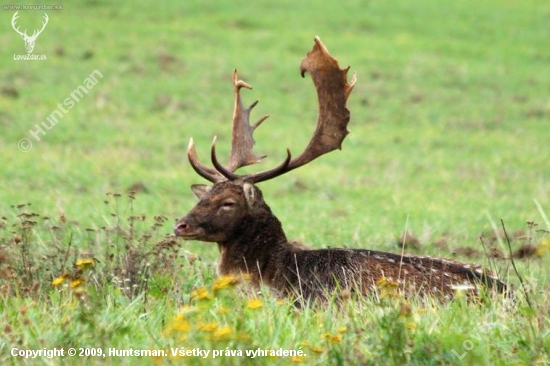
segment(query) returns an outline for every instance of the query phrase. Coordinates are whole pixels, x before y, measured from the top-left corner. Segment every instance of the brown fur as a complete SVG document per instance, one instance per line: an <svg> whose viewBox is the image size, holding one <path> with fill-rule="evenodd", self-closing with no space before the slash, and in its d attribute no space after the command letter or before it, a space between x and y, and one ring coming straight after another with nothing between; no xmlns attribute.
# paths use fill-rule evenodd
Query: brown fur
<svg viewBox="0 0 550 366"><path fill-rule="evenodd" d="M265 284L283 296L296 296L306 300L324 300L327 294L342 290L358 291L364 294L373 294L381 284L390 284L406 294L428 294L443 299L451 299L457 287L464 287L469 294L474 294L480 284L501 292L506 290L505 284L479 267L449 260L421 256L401 255L370 250L337 248L313 250L303 245L288 241L281 224L264 201L262 193L255 185L241 181L224 181L215 184L209 191L203 186L195 186L194 191L200 199L199 203L175 225L175 234L186 239L217 242L220 252L218 271L219 275L249 274L254 284Z"/></svg>

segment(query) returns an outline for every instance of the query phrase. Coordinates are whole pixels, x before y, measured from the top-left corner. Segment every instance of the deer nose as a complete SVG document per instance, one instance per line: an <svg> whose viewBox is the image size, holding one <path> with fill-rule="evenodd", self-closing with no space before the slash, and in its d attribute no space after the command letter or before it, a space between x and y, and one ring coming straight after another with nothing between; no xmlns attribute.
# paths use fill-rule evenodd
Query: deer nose
<svg viewBox="0 0 550 366"><path fill-rule="evenodd" d="M174 228L174 232L176 236L181 235L179 234L185 231L189 228L189 226L186 221L179 221Z"/></svg>

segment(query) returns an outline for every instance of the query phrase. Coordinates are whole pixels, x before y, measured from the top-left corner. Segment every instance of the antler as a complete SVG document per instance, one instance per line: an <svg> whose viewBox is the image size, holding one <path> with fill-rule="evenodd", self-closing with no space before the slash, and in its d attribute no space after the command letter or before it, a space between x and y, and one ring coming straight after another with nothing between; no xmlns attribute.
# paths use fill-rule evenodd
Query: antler
<svg viewBox="0 0 550 366"><path fill-rule="evenodd" d="M232 134L232 144L229 163L227 167L223 167L218 161L216 156L215 149L216 137L214 137L211 148L211 158L216 170L212 169L201 164L198 160L192 138L188 147L188 157L192 166L197 173L206 179L212 182L216 182L227 179L234 180L240 177L232 172L242 167L260 162L266 155L257 156L252 152L255 142L252 135L254 131L262 122L266 120L269 116L267 115L258 120L254 125L250 125L249 118L251 110L257 105L258 101L253 102L248 108L244 108L240 94L241 88L252 89L250 85L243 81L238 79L237 70L234 70L233 77L235 101L234 106Z"/></svg>
<svg viewBox="0 0 550 366"><path fill-rule="evenodd" d="M11 23L12 27L16 32L22 36L27 36L26 33L26 29L24 33L20 31L19 32L19 27L16 28L16 21L18 18L18 11L15 11L17 12L13 15Z"/></svg>
<svg viewBox="0 0 550 366"><path fill-rule="evenodd" d="M303 153L288 163L284 168L280 166L274 169L251 175L245 178L256 183L268 180L283 174L306 164L320 156L336 149L341 149L341 144L349 132L346 127L350 119L350 113L346 106L347 100L356 82L356 75L354 74L350 83L347 82L347 73L350 68L340 69L337 60L331 56L319 37L315 37L315 45L302 61L300 69L303 78L306 72L310 73L317 91L319 106L319 113L317 127L312 138ZM291 154L287 148L287 162Z"/></svg>
<svg viewBox="0 0 550 366"><path fill-rule="evenodd" d="M306 164L318 157L336 149L341 149L341 145L348 132L346 128L351 115L345 105L356 81L355 74L349 84L347 80L347 73L350 68L340 69L337 60L331 56L319 37L315 37L315 45L302 61L300 68L302 77L309 71L317 91L319 106L319 115L316 130L310 142L302 154L292 160L290 152L287 148L287 156L284 162L275 168L254 174L242 175L234 174L235 169L258 162L264 157L256 157L252 152L254 142L252 135L255 128L268 117L265 116L252 126L248 123L250 111L258 102L254 102L248 109L243 109L240 94L240 87L251 88L248 84L238 80L234 72L235 98L235 107L233 119L233 130L231 155L228 167L224 167L218 162L215 151L216 137L213 141L211 151L211 159L216 170L201 165L198 161L192 139L189 146L188 151L189 161L196 172L213 183L224 179L232 180L241 179L256 183L268 180L283 174Z"/></svg>
<svg viewBox="0 0 550 366"><path fill-rule="evenodd" d="M252 136L254 130L264 121L270 116L267 115L261 118L253 125L249 125L249 118L251 110L257 105L258 101L255 101L249 108L244 109L240 95L240 89L243 87L249 89L253 88L242 80L238 80L237 71L236 69L233 74L235 101L233 119L232 142L229 165L227 169L232 172L243 166L249 165L260 162L266 155L258 156L254 155L252 151L255 142Z"/></svg>
<svg viewBox="0 0 550 366"><path fill-rule="evenodd" d="M24 36L27 38L34 39L32 38L37 38L39 34L43 31L48 23L49 19L46 13L44 15L45 22L42 23L43 25L41 30L34 30L32 36L29 37L26 33L26 29L25 32L23 32L19 31L19 27L16 28L16 21L18 18L18 11L16 11L12 18L11 24L13 28L16 32L22 36Z"/></svg>
<svg viewBox="0 0 550 366"><path fill-rule="evenodd" d="M31 38L35 37L34 38L38 37L38 36L45 28L48 23L49 19L49 18L45 12L44 16L45 22L41 23L43 24L42 29L38 31L36 30L34 31L32 36L31 37Z"/></svg>

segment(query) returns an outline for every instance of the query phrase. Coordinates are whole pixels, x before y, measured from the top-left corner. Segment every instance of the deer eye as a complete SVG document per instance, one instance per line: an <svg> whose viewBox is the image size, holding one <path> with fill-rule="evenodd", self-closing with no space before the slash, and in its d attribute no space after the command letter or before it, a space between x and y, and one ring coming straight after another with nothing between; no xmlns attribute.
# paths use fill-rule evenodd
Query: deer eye
<svg viewBox="0 0 550 366"><path fill-rule="evenodd" d="M222 203L222 207L225 208L229 208L234 206L236 202L232 200L227 200Z"/></svg>

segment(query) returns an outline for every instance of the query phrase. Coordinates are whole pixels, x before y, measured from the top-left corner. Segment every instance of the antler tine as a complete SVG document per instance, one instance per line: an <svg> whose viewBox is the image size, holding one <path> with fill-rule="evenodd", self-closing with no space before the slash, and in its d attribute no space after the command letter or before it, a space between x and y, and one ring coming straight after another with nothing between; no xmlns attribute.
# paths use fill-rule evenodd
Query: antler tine
<svg viewBox="0 0 550 366"><path fill-rule="evenodd" d="M26 35L26 30L23 32L19 31L19 27L18 25L16 29L16 20L19 18L18 11L16 11L12 18L11 24L13 29L19 34L22 35Z"/></svg>
<svg viewBox="0 0 550 366"><path fill-rule="evenodd" d="M242 177L233 172L241 167L259 162L266 156L255 156L252 151L255 142L252 136L253 132L262 122L266 120L269 116L265 116L259 119L254 125L250 125L249 118L251 110L257 105L258 101L256 101L248 108L244 108L242 102L240 95L240 88L253 89L250 85L243 81L238 79L237 70L234 70L233 77L235 98L233 118L232 135L232 144L229 164L225 168L217 159L215 146L216 142L216 137L214 137L211 147L211 159L215 169L210 168L203 165L199 162L192 138L188 147L188 158L194 170L202 177L214 183L221 181L225 179L234 180Z"/></svg>
<svg viewBox="0 0 550 366"><path fill-rule="evenodd" d="M220 163L219 162L217 158L215 149L216 137L214 137L214 138L211 145L211 160L216 170L222 175L229 180L235 180L239 178L239 175L235 174L230 170L226 168Z"/></svg>
<svg viewBox="0 0 550 366"><path fill-rule="evenodd" d="M45 22L42 23L42 29L38 31L37 32L36 36L38 36L45 28L48 23L49 19L48 15L45 12L44 16ZM35 32L36 34L36 31ZM34 33L33 34L34 36Z"/></svg>
<svg viewBox="0 0 550 366"><path fill-rule="evenodd" d="M217 171L211 168L205 166L200 163L197 156L194 144L193 138L191 138L188 147L187 151L188 159L191 165L195 172L204 178L213 183L215 183L224 180L224 177ZM216 138L213 139L213 146L215 143Z"/></svg>
<svg viewBox="0 0 550 366"><path fill-rule="evenodd" d="M255 143L253 136L254 130L270 116L264 116L253 125L250 125L249 120L251 110L257 105L258 100L251 104L249 108L244 109L240 93L240 88L253 89L250 85L243 81L238 79L237 69L235 69L233 75L235 101L234 102L234 107L232 133L232 142L229 165L226 168L232 173L241 167L260 162L266 155L256 156L252 151Z"/></svg>
<svg viewBox="0 0 550 366"><path fill-rule="evenodd" d="M317 127L312 138L303 153L294 159L271 170L249 175L245 179L257 183L268 180L304 165L320 156L336 149L341 149L341 144L349 132L346 127L350 119L350 112L345 105L356 81L355 73L351 81L347 83L347 73L350 68L340 69L337 60L331 56L319 37L315 37L315 45L302 61L300 68L302 78L306 72L310 73L317 91L319 106L319 113Z"/></svg>
<svg viewBox="0 0 550 366"><path fill-rule="evenodd" d="M242 175L235 174L227 169L221 165L217 159L215 151L215 142L216 138L215 137L211 147L211 157L213 164L217 171L223 175L226 179L233 181L239 179L250 180L251 175ZM262 181L267 179L262 179L265 174L275 174L279 175L284 173L286 171L291 160L291 154L289 149L287 149L287 157L280 165L276 167L271 170L255 174L254 173L255 181Z"/></svg>

